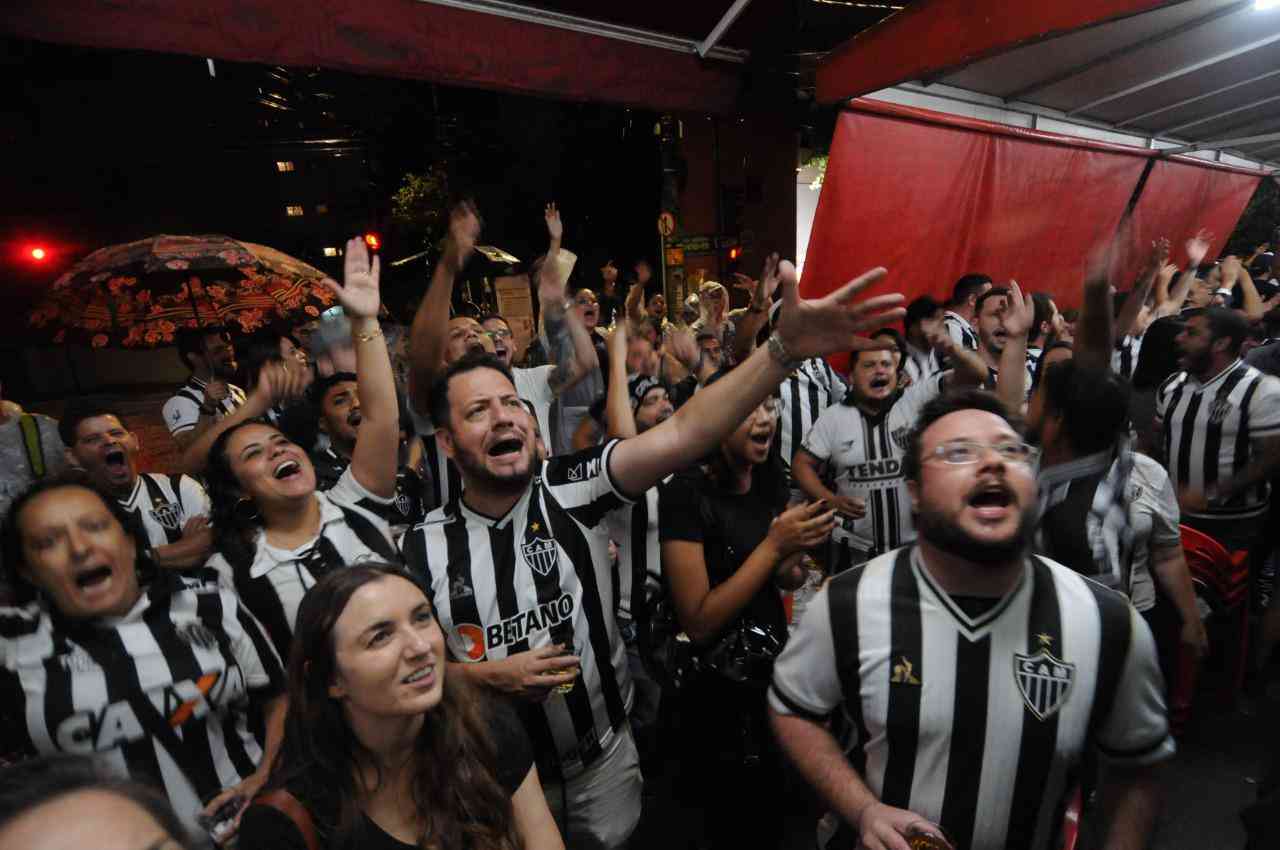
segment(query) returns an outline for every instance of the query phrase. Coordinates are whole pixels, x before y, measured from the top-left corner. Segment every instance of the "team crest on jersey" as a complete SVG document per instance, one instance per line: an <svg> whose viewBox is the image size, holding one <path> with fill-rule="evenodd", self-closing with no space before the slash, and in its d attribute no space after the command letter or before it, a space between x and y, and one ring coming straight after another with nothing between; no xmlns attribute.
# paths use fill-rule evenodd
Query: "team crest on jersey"
<svg viewBox="0 0 1280 850"><path fill-rule="evenodd" d="M1233 405L1225 398L1215 402L1210 412L1209 420L1211 424L1217 425L1222 423L1233 408Z"/></svg>
<svg viewBox="0 0 1280 850"><path fill-rule="evenodd" d="M891 438L899 450L906 451L910 428L904 426L891 430Z"/></svg>
<svg viewBox="0 0 1280 850"><path fill-rule="evenodd" d="M163 527L171 531L177 531L181 529L183 514L182 509L177 505L167 502L162 502L154 505L150 511L151 517Z"/></svg>
<svg viewBox="0 0 1280 850"><path fill-rule="evenodd" d="M549 538L535 537L532 541L521 546L524 559L531 569L539 575L545 577L558 565L558 551L555 541Z"/></svg>
<svg viewBox="0 0 1280 850"><path fill-rule="evenodd" d="M397 509L402 516L408 517L412 511L411 501L407 494L397 488L395 495L395 504Z"/></svg>
<svg viewBox="0 0 1280 850"><path fill-rule="evenodd" d="M1076 665L1059 660L1046 648L1042 648L1032 655L1014 653L1014 667L1015 681L1027 707L1039 721L1046 720L1059 710L1069 697L1074 684Z"/></svg>

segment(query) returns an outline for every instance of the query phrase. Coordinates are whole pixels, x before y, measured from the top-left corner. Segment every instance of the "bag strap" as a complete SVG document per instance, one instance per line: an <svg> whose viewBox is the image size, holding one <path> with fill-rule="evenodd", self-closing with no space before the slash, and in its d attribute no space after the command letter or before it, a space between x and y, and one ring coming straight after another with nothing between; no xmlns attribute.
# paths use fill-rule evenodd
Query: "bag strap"
<svg viewBox="0 0 1280 850"><path fill-rule="evenodd" d="M316 828L310 812L294 795L284 788L278 788L271 791L260 794L254 798L254 803L268 806L277 810L291 820L301 835L308 850L321 850Z"/></svg>
<svg viewBox="0 0 1280 850"><path fill-rule="evenodd" d="M19 423L23 436L27 458L33 478L38 479L45 477L47 471L38 421L30 414L25 414L20 415Z"/></svg>

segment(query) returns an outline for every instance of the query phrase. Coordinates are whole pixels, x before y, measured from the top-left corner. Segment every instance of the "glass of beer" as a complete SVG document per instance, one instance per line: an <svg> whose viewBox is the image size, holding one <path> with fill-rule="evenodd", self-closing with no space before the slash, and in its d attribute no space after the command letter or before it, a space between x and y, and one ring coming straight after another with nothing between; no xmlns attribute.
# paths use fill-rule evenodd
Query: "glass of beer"
<svg viewBox="0 0 1280 850"><path fill-rule="evenodd" d="M907 830L908 843L911 850L956 850L949 838L941 828L930 824L919 823L910 825Z"/></svg>
<svg viewBox="0 0 1280 850"><path fill-rule="evenodd" d="M566 684L558 685L553 688L554 692L564 695L572 691L576 682L576 676L574 680ZM578 666L559 669L548 671L549 674L554 675L576 673L580 668L580 661ZM572 647L573 654L581 658L582 654L580 647L576 643Z"/></svg>

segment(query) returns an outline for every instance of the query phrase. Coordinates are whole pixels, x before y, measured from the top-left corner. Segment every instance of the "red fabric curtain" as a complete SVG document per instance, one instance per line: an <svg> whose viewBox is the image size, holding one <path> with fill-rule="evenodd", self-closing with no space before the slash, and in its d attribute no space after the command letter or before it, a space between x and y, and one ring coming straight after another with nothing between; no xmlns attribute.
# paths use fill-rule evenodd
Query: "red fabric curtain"
<svg viewBox="0 0 1280 850"><path fill-rule="evenodd" d="M1025 290L1049 292L1061 308L1078 305L1084 263L1092 248L1113 235L1152 154L1143 150L1030 131L935 112L868 101L857 101L838 121L807 255L801 289L806 296L822 295L867 269L883 264L891 274L879 291L901 291L910 300L925 293L945 302L956 279L969 272L987 273L998 281L1016 278ZM1134 213L1134 245L1146 245L1158 234L1175 241L1174 260L1186 260L1179 246L1201 226L1215 232L1213 251L1220 250L1260 179L1260 174L1179 159L1156 161Z"/></svg>

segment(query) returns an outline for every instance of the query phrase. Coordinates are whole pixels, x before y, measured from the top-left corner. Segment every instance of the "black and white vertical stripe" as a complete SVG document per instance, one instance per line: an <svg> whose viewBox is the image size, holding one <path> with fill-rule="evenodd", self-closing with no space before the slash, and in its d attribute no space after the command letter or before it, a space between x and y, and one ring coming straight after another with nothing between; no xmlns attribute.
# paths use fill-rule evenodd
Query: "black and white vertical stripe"
<svg viewBox="0 0 1280 850"><path fill-rule="evenodd" d="M1280 381L1238 360L1203 385L1183 371L1172 375L1160 387L1157 394L1157 421L1161 430L1165 462L1175 489L1189 487L1194 491L1212 494L1217 485L1238 476L1256 459L1252 444L1253 440L1280 435ZM1270 485L1264 481L1233 498L1225 504L1207 509L1203 515L1223 518L1253 516L1267 509Z"/></svg>
<svg viewBox="0 0 1280 850"><path fill-rule="evenodd" d="M230 591L219 587L212 572L188 574L163 573L145 590L142 602L125 617L109 624L71 625L37 604L21 609L0 609L0 696L8 735L36 754L72 753L94 755L117 773L162 788L176 811L185 819L195 818L204 801L251 775L263 756L262 743L249 729L248 693L271 696L283 690L284 676L280 662L255 621Z"/></svg>
<svg viewBox="0 0 1280 850"><path fill-rule="evenodd" d="M1039 516L1043 518L1046 512L1067 500L1073 487L1090 486L1094 492L1082 494L1088 508L1083 525L1075 529L1076 539L1085 541L1092 554L1092 569L1082 569L1083 565L1069 564L1073 568L1112 589L1128 595L1134 554L1134 531L1130 520L1131 502L1135 494L1131 481L1134 463L1132 448L1125 440L1114 448L1042 470L1039 476ZM1042 524L1037 551L1065 562L1044 540Z"/></svg>
<svg viewBox="0 0 1280 850"><path fill-rule="evenodd" d="M943 318L944 328L954 343L959 347L975 351L978 349L978 336L972 325L961 316L951 311L945 311Z"/></svg>
<svg viewBox="0 0 1280 850"><path fill-rule="evenodd" d="M608 751L627 716L633 696L625 651L615 617L607 516L627 503L609 478L608 461L616 441L575 454L547 459L517 504L505 516L495 519L473 512L457 497L406 534L402 544L406 564L428 580L451 658L462 663L498 660L538 647L563 643L581 658L581 673L568 694L553 693L545 703L519 706L542 770L568 779L580 773Z"/></svg>
<svg viewBox="0 0 1280 850"><path fill-rule="evenodd" d="M610 515L610 535L616 544L618 553L615 582L616 610L619 616L642 627L648 622L651 603L656 600L662 589L661 548L659 533L659 487L653 487L645 493L644 497Z"/></svg>
<svg viewBox="0 0 1280 850"><path fill-rule="evenodd" d="M139 473L129 497L117 500L130 518L131 529L139 539L154 547L175 543L181 540L183 527L187 521L199 516L209 516L210 506L206 492L199 482L189 476L146 473Z"/></svg>
<svg viewBox="0 0 1280 850"><path fill-rule="evenodd" d="M1131 380L1137 365L1142 344L1143 336L1126 335L1116 346L1113 352L1111 365L1113 371L1126 380Z"/></svg>
<svg viewBox="0 0 1280 850"><path fill-rule="evenodd" d="M805 435L825 410L840 401L848 390L845 383L824 358L815 358L805 361L781 383L779 390L781 402L781 413L777 438L783 462L789 467L795 452L802 446Z"/></svg>

